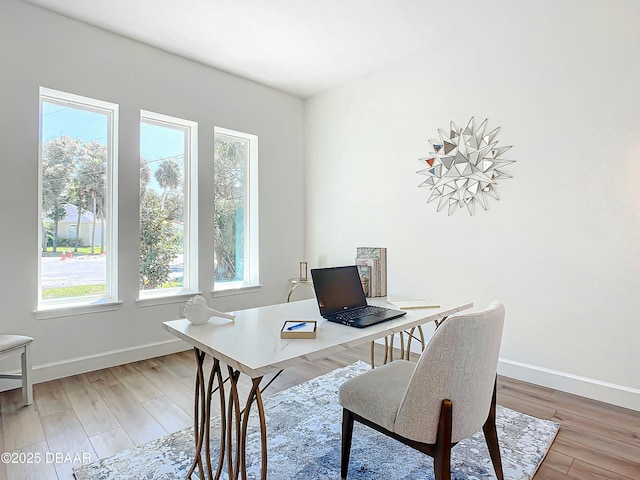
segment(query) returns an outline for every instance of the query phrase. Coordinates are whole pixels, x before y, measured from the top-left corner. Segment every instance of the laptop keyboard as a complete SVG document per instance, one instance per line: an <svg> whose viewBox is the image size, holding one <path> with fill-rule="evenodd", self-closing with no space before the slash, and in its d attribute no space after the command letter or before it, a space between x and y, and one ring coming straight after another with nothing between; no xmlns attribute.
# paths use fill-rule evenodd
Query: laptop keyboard
<svg viewBox="0 0 640 480"><path fill-rule="evenodd" d="M374 306L367 306L343 312L333 314L333 318L334 318L340 321L351 321L357 318L363 317L369 315L375 314L383 312L387 310L387 308Z"/></svg>

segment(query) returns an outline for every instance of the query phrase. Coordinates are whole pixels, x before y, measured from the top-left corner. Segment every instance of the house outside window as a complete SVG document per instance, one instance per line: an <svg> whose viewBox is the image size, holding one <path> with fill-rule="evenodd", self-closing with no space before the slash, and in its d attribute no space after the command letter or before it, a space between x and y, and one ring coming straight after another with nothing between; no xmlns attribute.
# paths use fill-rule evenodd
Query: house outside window
<svg viewBox="0 0 640 480"><path fill-rule="evenodd" d="M140 125L140 298L197 291L197 123L152 112L142 111Z"/></svg>
<svg viewBox="0 0 640 480"><path fill-rule="evenodd" d="M215 190L214 205L214 291L221 291L259 285L258 218L258 136L222 128L216 127L214 131L214 186Z"/></svg>
<svg viewBox="0 0 640 480"><path fill-rule="evenodd" d="M117 300L116 245L117 210L116 206L117 132L118 105L41 87L40 92L39 191L39 249L38 309L44 309L67 305L97 303Z"/></svg>

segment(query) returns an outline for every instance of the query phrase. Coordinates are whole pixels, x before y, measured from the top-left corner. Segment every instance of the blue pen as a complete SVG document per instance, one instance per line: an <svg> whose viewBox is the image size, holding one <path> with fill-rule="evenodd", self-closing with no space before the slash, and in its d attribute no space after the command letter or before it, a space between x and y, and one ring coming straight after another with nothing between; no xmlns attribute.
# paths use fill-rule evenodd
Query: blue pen
<svg viewBox="0 0 640 480"><path fill-rule="evenodd" d="M288 329L286 330L292 330L303 327L304 326L308 323L305 322L301 322L301 323L296 324L286 328Z"/></svg>

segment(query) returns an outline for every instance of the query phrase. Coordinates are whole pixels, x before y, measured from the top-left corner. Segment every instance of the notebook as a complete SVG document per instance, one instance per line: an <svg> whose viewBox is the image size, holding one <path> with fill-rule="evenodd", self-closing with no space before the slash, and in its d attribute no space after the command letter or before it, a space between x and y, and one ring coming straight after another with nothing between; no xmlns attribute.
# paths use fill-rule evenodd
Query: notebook
<svg viewBox="0 0 640 480"><path fill-rule="evenodd" d="M405 315L403 311L368 305L356 265L345 266L315 269L311 269L313 284L321 316L327 320L359 328L365 327Z"/></svg>

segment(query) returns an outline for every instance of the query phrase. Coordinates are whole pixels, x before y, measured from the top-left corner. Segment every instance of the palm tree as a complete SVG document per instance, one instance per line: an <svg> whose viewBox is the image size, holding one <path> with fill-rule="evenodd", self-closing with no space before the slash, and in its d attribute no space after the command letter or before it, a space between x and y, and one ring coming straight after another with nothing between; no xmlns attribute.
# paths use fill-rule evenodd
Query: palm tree
<svg viewBox="0 0 640 480"><path fill-rule="evenodd" d="M70 196L71 198L75 198L75 203L77 215L76 222L75 236L74 243L74 252L78 251L80 233L81 225L81 218L86 204L86 200L85 195L83 190L80 186L78 182L78 177L77 172L73 180L72 194Z"/></svg>
<svg viewBox="0 0 640 480"><path fill-rule="evenodd" d="M66 211L63 205L67 202L71 175L80 152L80 140L72 138L65 134L46 142L43 147L42 164L42 207L43 215L49 218L53 224L53 251L57 252L58 236L58 224L66 215ZM46 240L43 239L43 248L46 252Z"/></svg>
<svg viewBox="0 0 640 480"><path fill-rule="evenodd" d="M92 205L90 205L92 198L91 192L95 183L95 178L102 166L99 161L94 158L93 153L89 154L85 145L82 157L80 158L75 172L73 178L73 196L76 200L75 205L77 209L76 231L75 246L74 251L77 252L81 227L81 219L83 212L87 210L91 211Z"/></svg>
<svg viewBox="0 0 640 480"><path fill-rule="evenodd" d="M229 137L220 135L215 138L214 162L215 182L214 213L214 263L215 279L220 280L231 280L236 279L238 272L236 245L238 236L243 234L237 230L237 216L244 210L243 199L245 177L244 172L244 161L246 154L246 148L245 144Z"/></svg>
<svg viewBox="0 0 640 480"><path fill-rule="evenodd" d="M100 254L104 254L105 240L105 226L104 224L106 216L105 206L105 196L100 194L97 198L96 208L96 212L94 216L94 226L96 219L100 219L100 232L101 236L100 241Z"/></svg>
<svg viewBox="0 0 640 480"><path fill-rule="evenodd" d="M141 202L147 192L147 188L149 183L151 179L151 170L149 166L149 161L145 157L141 156L140 159L140 192Z"/></svg>
<svg viewBox="0 0 640 480"><path fill-rule="evenodd" d="M155 173L155 177L158 183L163 190L161 201L161 211L164 210L165 201L169 190L174 190L178 188L182 181L182 170L180 165L176 160L170 159L164 159L161 163L159 167Z"/></svg>
<svg viewBox="0 0 640 480"><path fill-rule="evenodd" d="M97 220L104 217L104 202L106 179L107 157L107 150L105 145L96 141L92 141L84 145L83 172L83 188L91 200L91 210L93 215L93 219L91 241L91 253L95 254L95 233ZM103 243L101 240L101 253L103 250Z"/></svg>

